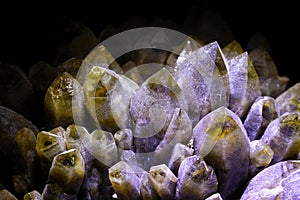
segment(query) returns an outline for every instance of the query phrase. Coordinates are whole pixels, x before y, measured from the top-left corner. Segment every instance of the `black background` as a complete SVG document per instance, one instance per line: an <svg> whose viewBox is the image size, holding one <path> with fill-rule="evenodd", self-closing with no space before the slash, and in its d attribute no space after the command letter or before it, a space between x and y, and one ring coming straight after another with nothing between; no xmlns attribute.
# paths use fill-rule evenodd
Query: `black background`
<svg viewBox="0 0 300 200"><path fill-rule="evenodd" d="M201 12L208 9L220 13L222 17L234 34L234 37L244 48L251 35L256 32L261 32L266 38L270 45L272 51L271 55L276 65L281 76L286 76L290 78L289 86L290 86L300 81L297 71L299 71L299 52L298 48L299 44L299 20L299 16L296 4L286 1L272 1L268 2L262 1L200 1L198 3L187 1L178 1L166 2L158 1L129 3L129 2L108 1L90 2L83 1L75 2L65 2L65 5L58 4L54 4L33 5L33 7L27 7L16 3L8 6L1 6L2 10L8 12L1 15L1 53L0 61L16 64L23 68L27 74L29 66L41 60L51 63L49 54L53 49L55 42L61 39L57 30L59 26L60 21L65 17L77 20L81 22L88 27L98 36L105 26L109 24L118 27L125 23L128 19L134 16L143 15L152 21L158 17L164 20L171 20L180 27L183 23L191 10Z"/></svg>

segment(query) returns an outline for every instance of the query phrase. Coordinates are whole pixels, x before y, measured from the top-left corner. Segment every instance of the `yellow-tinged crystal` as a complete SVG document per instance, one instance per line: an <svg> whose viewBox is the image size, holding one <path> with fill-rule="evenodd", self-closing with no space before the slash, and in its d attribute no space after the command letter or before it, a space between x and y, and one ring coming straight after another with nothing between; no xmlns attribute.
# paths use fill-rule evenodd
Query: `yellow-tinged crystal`
<svg viewBox="0 0 300 200"><path fill-rule="evenodd" d="M75 149L71 149L69 150L61 153L55 156L53 160L51 168L49 172L48 183L53 184L58 184L62 189L64 193L71 194L76 194L78 193L82 183L85 172L85 163L83 158L79 151Z"/></svg>

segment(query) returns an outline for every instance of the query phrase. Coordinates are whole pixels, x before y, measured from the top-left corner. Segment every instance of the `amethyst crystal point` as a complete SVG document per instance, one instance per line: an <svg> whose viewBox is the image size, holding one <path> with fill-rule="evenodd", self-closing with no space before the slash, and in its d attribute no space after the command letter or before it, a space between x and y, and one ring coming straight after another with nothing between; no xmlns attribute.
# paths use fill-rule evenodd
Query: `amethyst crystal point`
<svg viewBox="0 0 300 200"><path fill-rule="evenodd" d="M257 97L261 95L260 86L258 76L249 57L247 51L241 54L234 57L228 61L228 71L230 83L230 95L229 108L234 112L241 118L247 113L251 105Z"/></svg>
<svg viewBox="0 0 300 200"><path fill-rule="evenodd" d="M184 98L181 104L185 110L186 110L194 125L205 115L212 110L222 106L228 107L229 103L230 88L229 85L228 67L225 59L217 42L212 42L192 52L185 60L182 64L178 65L175 74L175 79L182 91Z"/></svg>
<svg viewBox="0 0 300 200"><path fill-rule="evenodd" d="M90 143L91 147L90 146L90 151L92 154L98 161L107 166L111 166L115 164L118 160L118 156L117 147L113 136L112 133L101 130L95 130L95 131L91 133Z"/></svg>
<svg viewBox="0 0 300 200"><path fill-rule="evenodd" d="M74 149L71 149L66 151L55 156L53 160L52 165L49 172L48 183L51 184L57 184L61 187L63 192L67 194L76 194L78 193L82 183L84 177L85 171L85 165L84 160L82 156L78 150Z"/></svg>
<svg viewBox="0 0 300 200"><path fill-rule="evenodd" d="M241 43L239 43L235 40L232 41L222 48L222 51L224 55L227 60L231 59L243 53L244 52L240 44Z"/></svg>
<svg viewBox="0 0 300 200"><path fill-rule="evenodd" d="M279 162L273 165L266 168L260 172L253 178L250 181L241 197L241 200L256 199L300 199L299 193L300 181L300 161L294 160L285 161Z"/></svg>
<svg viewBox="0 0 300 200"><path fill-rule="evenodd" d="M128 107L131 96L135 93L135 91L138 87L134 82L124 76L118 74L111 70L102 67L94 66L90 71L86 80L83 86L83 90L86 103L87 109L96 122L105 130L109 131L114 132L121 128L125 128L128 126L129 114Z"/></svg>
<svg viewBox="0 0 300 200"><path fill-rule="evenodd" d="M276 97L279 95L286 89L289 78L285 77L280 77L278 74L277 68L272 58L268 52L262 47L258 47L250 52L249 55L252 61L256 71L259 77L260 84L260 88L262 93L262 95L267 96Z"/></svg>
<svg viewBox="0 0 300 200"><path fill-rule="evenodd" d="M287 159L295 159L299 151L300 147L300 113L295 112L293 113L286 113L278 118L274 120L269 124L264 133L261 139L264 142L269 145L274 152L274 156L271 164L274 164L280 161Z"/></svg>
<svg viewBox="0 0 300 200"><path fill-rule="evenodd" d="M77 80L68 73L64 72L57 77L52 83L48 89L46 93L44 101L45 117L47 121L47 126L51 127L62 126L66 127L74 122L73 117L73 110L75 109L79 112L83 112L84 107L81 103L78 107L72 106L72 98L76 95L81 92L81 86Z"/></svg>
<svg viewBox="0 0 300 200"><path fill-rule="evenodd" d="M195 151L194 154L202 156L207 163L209 165L213 167L218 178L219 184L218 191L224 199L230 199L235 193L240 186L244 184L248 177L249 155L249 140L247 134L239 117L234 113L225 107L221 107L208 114L200 120L193 130L194 144Z"/></svg>
<svg viewBox="0 0 300 200"><path fill-rule="evenodd" d="M119 199L126 200L137 199L137 200L141 199L140 189L141 185L139 177L135 174L134 170L129 166L127 162L123 161L120 161L108 169L109 175L109 179L111 183L113 188L117 195Z"/></svg>
<svg viewBox="0 0 300 200"><path fill-rule="evenodd" d="M252 141L256 139L260 139L269 123L274 120L279 116L279 112L275 101L272 97L264 96L259 96L252 105L250 109L244 122L244 126L247 132L250 141Z"/></svg>
<svg viewBox="0 0 300 200"><path fill-rule="evenodd" d="M195 50L199 48L205 44L203 43L201 43L201 44L191 38L190 38L182 44L173 51L168 57L166 65L176 69L178 65L181 65L184 60Z"/></svg>
<svg viewBox="0 0 300 200"><path fill-rule="evenodd" d="M143 200L158 200L160 199L157 193L152 185L150 184L149 175L148 173L143 173L141 177L140 176L141 184L140 192Z"/></svg>
<svg viewBox="0 0 300 200"><path fill-rule="evenodd" d="M187 199L197 199L201 200L213 194L217 191L218 187L218 181L216 176L212 167L208 166L203 159L196 155L185 158L180 165L178 172L178 179L176 191L176 200Z"/></svg>
<svg viewBox="0 0 300 200"><path fill-rule="evenodd" d="M130 150L132 148L133 140L133 135L131 129L122 129L118 131L114 134L114 139L118 147L119 148L125 150Z"/></svg>
<svg viewBox="0 0 300 200"><path fill-rule="evenodd" d="M249 176L253 177L254 176L260 171L266 167L271 163L274 153L272 149L264 142L261 140L255 140L250 142L250 161L249 172Z"/></svg>
<svg viewBox="0 0 300 200"><path fill-rule="evenodd" d="M178 174L178 170L181 163L185 158L191 156L193 153L193 149L192 149L185 145L180 143L177 143L174 147L168 163L168 166L172 172L176 175Z"/></svg>
<svg viewBox="0 0 300 200"><path fill-rule="evenodd" d="M164 199L165 200L170 200L174 199L175 195L175 188L177 180L176 176L172 173L172 172L165 164L161 164L161 165L152 166L150 169L149 173L149 177L151 185L152 185L158 194L160 198Z"/></svg>
<svg viewBox="0 0 300 200"><path fill-rule="evenodd" d="M171 151L177 143L187 144L190 139L192 135L192 124L188 116L185 111L179 108L174 109L174 113L169 125L166 131L163 139L156 148L156 151L162 150L166 148L170 148Z"/></svg>
<svg viewBox="0 0 300 200"><path fill-rule="evenodd" d="M285 113L285 112L289 112L300 111L300 83L297 83L288 89L279 96L276 98L276 102L277 102L280 114L281 115Z"/></svg>
<svg viewBox="0 0 300 200"><path fill-rule="evenodd" d="M147 152L154 151L159 143L163 138L166 130L172 118L175 108L179 106L178 100L181 93L180 89L172 76L169 71L164 68L154 74L146 80L143 84L136 92L131 99L130 104L129 112L133 122L133 128L134 144L136 148L136 152L141 153Z"/></svg>

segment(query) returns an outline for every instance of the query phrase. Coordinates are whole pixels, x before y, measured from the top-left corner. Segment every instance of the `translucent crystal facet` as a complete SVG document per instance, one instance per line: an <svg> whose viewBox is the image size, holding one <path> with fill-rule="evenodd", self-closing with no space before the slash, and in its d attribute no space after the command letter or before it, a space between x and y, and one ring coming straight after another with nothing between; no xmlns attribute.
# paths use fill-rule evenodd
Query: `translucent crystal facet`
<svg viewBox="0 0 300 200"><path fill-rule="evenodd" d="M217 42L212 42L195 50L187 57L183 63L177 66L177 70L174 75L177 82L182 91L184 99L182 100L181 105L186 111L191 119L194 126L202 117L212 110L222 106L228 107L229 103L229 97L230 91L229 84L228 67L223 54Z"/></svg>
<svg viewBox="0 0 300 200"><path fill-rule="evenodd" d="M248 113L244 122L244 126L247 132L248 136L251 141L256 139L260 139L269 123L274 120L279 116L279 113L277 105L275 101L272 97L264 96L259 96L252 105Z"/></svg>
<svg viewBox="0 0 300 200"><path fill-rule="evenodd" d="M257 97L261 95L260 86L258 76L254 67L249 57L247 52L246 52L232 58L232 59L228 60L228 71L230 83L230 95L229 108L234 112L241 118L247 113L251 105Z"/></svg>
<svg viewBox="0 0 300 200"><path fill-rule="evenodd" d="M196 155L185 158L180 165L178 172L178 179L176 191L176 199L180 200L183 199L203 199L216 192L218 187L218 181L216 176L212 167L208 166L203 159Z"/></svg>
<svg viewBox="0 0 300 200"><path fill-rule="evenodd" d="M299 152L300 144L300 113L296 112L294 113L287 113L272 121L266 129L261 139L264 142L269 145L274 152L274 156L271 164L287 159L296 159L297 153Z"/></svg>
<svg viewBox="0 0 300 200"><path fill-rule="evenodd" d="M227 108L222 107L213 111L200 120L193 130L194 144L195 151L194 154L202 156L208 165L213 167L218 178L219 184L218 191L224 199L231 198L240 186L246 182L248 176L249 156L249 140L247 134L239 117Z"/></svg>
<svg viewBox="0 0 300 200"><path fill-rule="evenodd" d="M285 112L289 112L300 111L300 83L298 83L289 88L279 96L276 98L276 102L277 102L280 115L284 114Z"/></svg>

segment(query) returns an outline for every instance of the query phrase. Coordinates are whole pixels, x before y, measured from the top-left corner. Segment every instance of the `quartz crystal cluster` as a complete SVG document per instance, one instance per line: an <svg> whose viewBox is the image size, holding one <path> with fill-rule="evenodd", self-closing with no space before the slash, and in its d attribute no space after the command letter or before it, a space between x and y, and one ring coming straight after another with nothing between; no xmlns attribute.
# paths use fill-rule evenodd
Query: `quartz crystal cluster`
<svg viewBox="0 0 300 200"><path fill-rule="evenodd" d="M128 56L126 62L117 62L103 44L96 46L85 59L72 58L55 67L43 62L33 65L28 79L16 65L1 66L1 84L0 91L13 91L17 88L21 98L13 99L11 94L1 98L1 103L9 102L14 105L24 102L31 106L33 93L43 97L44 121L43 128L39 128L30 121L29 108L16 106L15 110L0 105L0 158L8 173L1 171L0 198L33 200L42 199L119 199L123 200L194 199L219 200L224 199L300 199L300 82L287 89L288 77L279 76L274 62L266 50L260 47L256 48L249 52L245 51L237 41L233 40L225 45L220 46L218 41L208 42L197 42L191 37L171 53L151 50L141 50ZM161 66L154 69L136 67L149 62L157 62Z"/></svg>

